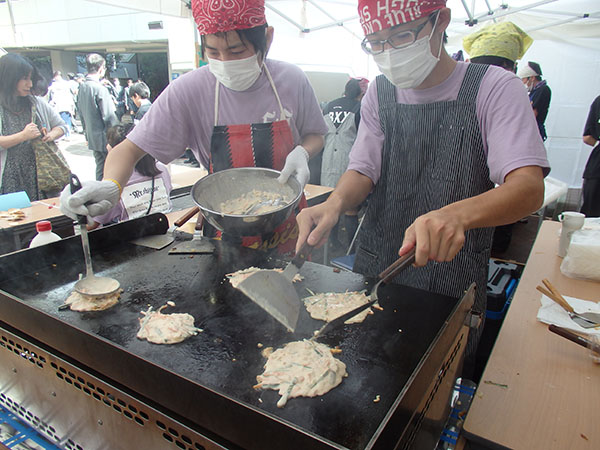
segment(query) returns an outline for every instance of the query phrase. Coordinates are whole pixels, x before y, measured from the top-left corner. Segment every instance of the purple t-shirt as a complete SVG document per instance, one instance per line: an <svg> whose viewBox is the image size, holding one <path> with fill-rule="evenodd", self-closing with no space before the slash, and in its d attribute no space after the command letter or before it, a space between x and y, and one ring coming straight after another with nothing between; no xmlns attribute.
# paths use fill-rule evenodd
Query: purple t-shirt
<svg viewBox="0 0 600 450"><path fill-rule="evenodd" d="M544 170L544 176L550 171L545 148L539 134L536 121L532 111L527 92L521 80L514 74L498 67L490 66L481 82L476 103L476 112L482 136L491 181L497 184L502 184L506 175L515 169L526 166L541 166ZM384 136L380 123L376 83L371 83L361 103L361 120L356 140L351 151L348 170L354 170L368 177L376 184L380 176ZM444 82L432 88L420 90L396 88L396 99L398 103L411 104L422 104L456 100L469 63L458 62L453 72Z"/></svg>
<svg viewBox="0 0 600 450"><path fill-rule="evenodd" d="M174 80L158 97L149 111L128 136L131 141L163 163L167 163L181 156L187 146L191 148L204 168L209 166L210 142L213 128L215 124L215 91L216 79L206 65ZM300 144L303 137L312 133L323 135L328 131L314 92L305 74L297 66L284 62L266 59L266 64L272 77L291 128L295 145ZM221 84L219 94L218 125L231 125L280 121L281 111L273 90L264 70L256 81L247 91L232 91Z"/></svg>

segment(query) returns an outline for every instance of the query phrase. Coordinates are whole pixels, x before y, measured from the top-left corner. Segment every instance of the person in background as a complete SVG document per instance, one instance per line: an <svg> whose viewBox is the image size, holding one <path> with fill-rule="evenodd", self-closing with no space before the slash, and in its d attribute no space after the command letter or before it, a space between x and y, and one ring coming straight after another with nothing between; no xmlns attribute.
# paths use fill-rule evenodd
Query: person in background
<svg viewBox="0 0 600 450"><path fill-rule="evenodd" d="M53 75L53 80L49 88L49 103L59 114L67 126L67 131L65 134L65 139L69 139L72 128L72 119L75 109L75 105L69 82L63 79L60 71L55 71Z"/></svg>
<svg viewBox="0 0 600 450"><path fill-rule="evenodd" d="M172 187L171 177L166 166L156 160L150 155L144 155L136 164L133 172L124 189L122 198L111 210L104 214L93 218L93 222L88 224L88 229L92 230L101 225L106 225L158 212L166 213L171 211L172 205L170 198ZM107 130L107 152L109 152L126 138L127 134L133 129L134 125L130 123L112 127Z"/></svg>
<svg viewBox="0 0 600 450"><path fill-rule="evenodd" d="M120 121L125 112L124 89L120 82L119 78L115 77L112 80L113 96L114 94L116 109L116 114L119 121Z"/></svg>
<svg viewBox="0 0 600 450"><path fill-rule="evenodd" d="M526 86L529 92L529 96L530 100L538 126L539 132L544 142L548 138L545 127L545 123L551 99L551 90L548 85L546 80L542 80L542 71L540 65L535 62L530 61L525 65L520 67L517 73L518 76Z"/></svg>
<svg viewBox="0 0 600 450"><path fill-rule="evenodd" d="M517 26L510 22L500 22L491 24L463 38L463 47L470 57L470 63L488 64L501 67L513 73L516 73L516 61L521 59L533 42L533 39Z"/></svg>
<svg viewBox="0 0 600 450"><path fill-rule="evenodd" d="M35 96L32 88L42 78L29 60L17 54L8 53L0 57L0 194L25 191L31 201L55 196L56 193L41 192L38 188L35 152L31 141L40 137L44 141L54 141L64 134L66 126L58 114L42 99ZM42 85L48 86L44 79Z"/></svg>
<svg viewBox="0 0 600 450"><path fill-rule="evenodd" d="M127 84L124 88L124 93L125 109L127 114L134 116L137 111L137 107L133 101L131 97L130 88L134 84L132 79L128 77Z"/></svg>
<svg viewBox="0 0 600 450"><path fill-rule="evenodd" d="M134 124L138 124L141 119L148 111L152 105L149 99L150 95L150 90L148 86L142 81L138 81L130 87L129 93L133 102L137 106L137 111L134 117Z"/></svg>
<svg viewBox="0 0 600 450"><path fill-rule="evenodd" d="M74 104L74 111L72 119L72 127L73 131L79 133L83 133L83 128L80 117L81 115L78 109L77 102L77 97L79 89L80 84L83 82L84 78L83 74L78 73L76 74L72 73L68 73L70 92L71 92Z"/></svg>
<svg viewBox="0 0 600 450"><path fill-rule="evenodd" d="M371 193L359 237L353 271L375 277L398 258L415 249L415 264L394 278L392 282L458 298L475 282L476 288L474 310L485 317L488 265L493 227L515 221L538 209L543 201L544 187L543 177L549 170L545 149L539 135L527 96L519 79L509 72L498 67L454 61L444 48L445 32L451 16L445 0L425 0L380 4L378 0L359 0L359 17L365 36L361 47L374 58L382 74L371 82L361 104L361 121L348 168L326 202L304 210L298 215L299 231L297 250L304 244L322 245L341 214L361 203ZM470 331L466 348L465 375L474 371L475 353L482 328Z"/></svg>
<svg viewBox="0 0 600 450"><path fill-rule="evenodd" d="M335 187L339 179L346 170L348 165L350 151L355 140L360 120L360 102L368 87L368 80L364 78L352 78L346 83L343 96L328 103L324 109L324 115L328 130L324 138L324 148L322 156L321 173L321 185ZM347 248L352 240L358 226L358 210L354 209L344 214L332 232L331 239L331 244L342 246Z"/></svg>
<svg viewBox="0 0 600 450"><path fill-rule="evenodd" d="M108 90L101 82L106 70L106 61L100 54L93 53L86 56L86 61L88 72L84 82L80 85L77 100L77 104L81 114L81 119L89 149L93 151L96 165L96 179L101 180L103 176L104 166L107 155L106 146L106 129L119 123L115 111L115 104Z"/></svg>
<svg viewBox="0 0 600 450"><path fill-rule="evenodd" d="M234 167L265 167L281 171L280 182L285 183L293 174L303 187L309 178L308 159L322 150L326 127L313 90L306 76L301 69L291 64L266 58L275 31L266 24L264 0L250 0L231 3L225 0L192 0L192 10L201 38L202 56L208 60L208 64L175 79L160 95L138 126L108 155L105 181L84 183L81 190L71 195L70 189L65 189L61 197L61 208L67 215L84 214L98 215L118 201L122 184L128 180L134 163L148 152L163 163L172 161L181 155L186 147L190 147L203 166L214 172ZM294 213L269 236L248 236L239 242L235 237L224 238L248 247L285 253L293 252L297 228ZM301 205L306 206L306 199L301 199Z"/></svg>
<svg viewBox="0 0 600 450"><path fill-rule="evenodd" d="M520 28L511 22L502 22L489 25L463 38L463 46L470 57L470 62L498 66L512 73L516 73L517 61L521 59L533 42L532 38ZM514 223L495 227L492 244L492 254L505 252L510 245Z"/></svg>
<svg viewBox="0 0 600 450"><path fill-rule="evenodd" d="M588 217L600 217L600 144L597 143L600 141L600 95L592 103L586 122L583 134L583 140L585 144L594 147L589 157L584 170L583 177L583 203L580 211Z"/></svg>
<svg viewBox="0 0 600 450"><path fill-rule="evenodd" d="M68 81L67 81L69 85L70 91L73 97L74 102L75 100L78 92L79 84L77 80L76 79L76 74L71 72L70 71L67 75Z"/></svg>

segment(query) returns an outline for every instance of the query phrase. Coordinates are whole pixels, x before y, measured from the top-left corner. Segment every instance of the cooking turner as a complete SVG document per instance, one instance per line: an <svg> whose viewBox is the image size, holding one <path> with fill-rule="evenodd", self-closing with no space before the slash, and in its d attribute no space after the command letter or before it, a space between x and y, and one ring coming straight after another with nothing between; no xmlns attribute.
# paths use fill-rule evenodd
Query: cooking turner
<svg viewBox="0 0 600 450"><path fill-rule="evenodd" d="M330 331L343 325L348 320L378 302L378 294L377 292L380 285L387 282L396 276L415 261L415 249L413 248L410 252L399 258L378 275L379 280L372 289L369 297L370 299L368 302L348 312L325 324L322 328L317 331L311 339L314 340Z"/></svg>
<svg viewBox="0 0 600 450"><path fill-rule="evenodd" d="M558 304L564 309L565 309L571 319L583 328L592 328L600 326L600 314L596 313L576 313L573 308L547 279L543 279L543 284L547 287L537 286L536 289Z"/></svg>
<svg viewBox="0 0 600 450"><path fill-rule="evenodd" d="M75 291L86 296L97 297L111 294L117 291L121 284L115 279L107 277L99 277L94 275L92 267L91 256L87 227L87 217L83 215L77 215L77 221L79 225L86 268L86 276L82 279L76 282L74 286ZM76 174L71 174L70 190L72 194L80 190L82 186Z"/></svg>
<svg viewBox="0 0 600 450"><path fill-rule="evenodd" d="M312 251L313 247L305 243L286 267L283 272L272 270L261 270L251 275L238 285L238 289L283 325L291 332L295 331L300 309L301 301L292 283L294 278Z"/></svg>
<svg viewBox="0 0 600 450"><path fill-rule="evenodd" d="M204 218L202 212L199 210L192 241L186 241L178 243L177 245L169 250L168 254L213 254L215 250L214 246L210 241L210 239L203 236L203 228Z"/></svg>
<svg viewBox="0 0 600 450"><path fill-rule="evenodd" d="M181 217L176 220L172 226L170 226L165 234L144 236L131 241L133 244L158 250L160 250L166 247L175 241L177 229L181 227L201 210L197 206L184 213Z"/></svg>

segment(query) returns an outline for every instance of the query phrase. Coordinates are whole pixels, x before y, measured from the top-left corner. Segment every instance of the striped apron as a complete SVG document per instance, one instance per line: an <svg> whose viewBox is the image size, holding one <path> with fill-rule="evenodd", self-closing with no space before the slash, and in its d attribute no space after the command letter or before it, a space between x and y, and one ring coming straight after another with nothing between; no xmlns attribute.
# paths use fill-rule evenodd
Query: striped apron
<svg viewBox="0 0 600 450"><path fill-rule="evenodd" d="M394 86L382 75L376 78L381 126L385 136L382 159L381 176L372 193L360 233L354 271L374 277L396 259L403 240L404 232L417 217L450 204L482 193L495 187L490 179L482 138L476 113L476 100L480 83L487 70L487 65L470 64L467 70L456 100L426 104L400 104L396 102ZM410 267L394 279L394 283L410 286L453 297L460 297L472 282L476 282L477 288L474 310L485 314L486 304L487 268L489 260L493 228L467 230L464 246L452 261L440 263L429 261L425 267ZM471 332L466 352L473 355L483 326Z"/></svg>

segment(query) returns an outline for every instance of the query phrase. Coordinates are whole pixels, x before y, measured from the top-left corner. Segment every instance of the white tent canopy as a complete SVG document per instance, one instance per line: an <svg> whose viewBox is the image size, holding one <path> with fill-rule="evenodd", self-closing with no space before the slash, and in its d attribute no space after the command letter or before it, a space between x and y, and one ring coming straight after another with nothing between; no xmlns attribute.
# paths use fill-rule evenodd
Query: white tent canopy
<svg viewBox="0 0 600 450"><path fill-rule="evenodd" d="M534 60L540 64L553 94L546 126L549 138L546 144L552 168L552 175L574 187L581 186L581 173L592 148L582 143L582 131L590 104L600 92L600 2L595 0L448 0L447 5L452 11L453 18L448 30L448 52L453 53L462 48L462 37L494 21L510 20L530 34L534 41L523 60ZM371 58L361 51L360 42L363 37L357 14L357 0L266 0L268 22L275 27L275 39L270 51L270 57L295 63L307 71L340 72L355 76L365 76L371 79L379 73ZM82 0L81 4L94 2L128 10L149 12L168 16L187 17L191 20L190 0ZM339 97L341 89L331 93L331 98ZM10 3L15 0L6 0L10 13Z"/></svg>

